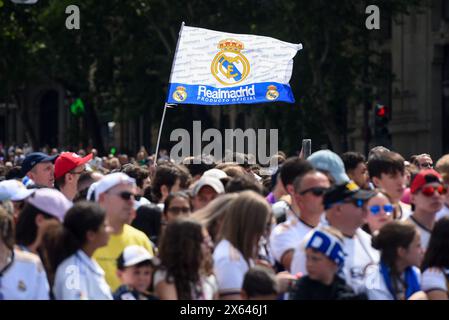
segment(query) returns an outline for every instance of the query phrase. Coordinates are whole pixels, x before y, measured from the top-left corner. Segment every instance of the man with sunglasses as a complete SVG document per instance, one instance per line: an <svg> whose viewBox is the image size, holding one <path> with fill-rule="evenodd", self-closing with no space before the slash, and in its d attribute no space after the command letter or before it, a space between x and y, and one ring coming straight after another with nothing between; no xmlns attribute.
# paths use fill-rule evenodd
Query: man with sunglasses
<svg viewBox="0 0 449 320"><path fill-rule="evenodd" d="M379 254L371 245L371 236L365 232L360 228L365 222L367 217L366 202L375 195L375 191L362 190L354 181L352 181L332 187L324 193L323 202L326 214L326 222L322 222L320 225L329 225L337 229L345 236L344 241L344 250L347 254L341 276L346 280L347 284L353 288L357 293L365 291L363 282L365 269L368 265L378 263L379 259ZM291 272L295 274L298 273L307 274L305 251L303 245L314 232L309 232L304 239L300 246L296 247L293 258L291 268Z"/></svg>
<svg viewBox="0 0 449 320"><path fill-rule="evenodd" d="M286 221L275 227L270 236L270 245L275 259L282 264L285 269L290 270L294 249L299 245L306 235L309 232L319 224L324 209L323 204L323 196L325 192L330 186L330 182L326 175L313 169L308 169L296 177L293 183L292 202L296 205L291 207L293 215Z"/></svg>
<svg viewBox="0 0 449 320"><path fill-rule="evenodd" d="M58 157L55 162L55 169L54 173L55 179L55 187L61 191L65 195L68 200L73 201L77 193L78 187L78 181L82 173L85 172L85 164L91 160L93 155L92 154L82 157L75 153L69 152L62 152Z"/></svg>
<svg viewBox="0 0 449 320"><path fill-rule="evenodd" d="M444 196L447 191L440 174L436 171L432 169L427 169L419 172L414 178L411 185L411 199L413 206L413 213L408 220L414 224L419 232L421 237L421 243L424 250L428 249L427 248L435 221L437 212L442 208L444 201Z"/></svg>
<svg viewBox="0 0 449 320"><path fill-rule="evenodd" d="M149 239L143 232L136 229L128 224L133 210L136 188L135 180L124 173L119 172L107 175L100 180L95 188L95 199L106 211L106 221L111 230L110 238L107 246L98 249L94 252L93 257L104 270L106 281L114 292L121 284L116 272L117 271L116 260L126 247L130 245L136 245L144 247L153 255L153 247Z"/></svg>

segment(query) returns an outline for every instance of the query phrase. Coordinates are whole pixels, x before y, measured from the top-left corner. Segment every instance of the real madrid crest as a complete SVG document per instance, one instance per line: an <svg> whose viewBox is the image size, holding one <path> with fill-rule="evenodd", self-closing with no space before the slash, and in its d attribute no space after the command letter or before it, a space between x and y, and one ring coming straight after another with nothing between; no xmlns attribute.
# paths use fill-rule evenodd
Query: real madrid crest
<svg viewBox="0 0 449 320"><path fill-rule="evenodd" d="M241 52L244 48L244 44L238 40L230 39L219 41L218 47L219 51L214 58L211 65L211 73L220 83L226 86L234 85L243 81L248 75L250 71L250 65L248 60Z"/></svg>
<svg viewBox="0 0 449 320"><path fill-rule="evenodd" d="M179 101L177 102L182 102L186 100L187 96L187 94L186 89L182 86L178 86L172 96L174 100Z"/></svg>
<svg viewBox="0 0 449 320"><path fill-rule="evenodd" d="M276 100L279 96L279 92L277 91L277 87L273 85L271 85L267 87L268 91L267 89L266 97L267 99L272 101Z"/></svg>

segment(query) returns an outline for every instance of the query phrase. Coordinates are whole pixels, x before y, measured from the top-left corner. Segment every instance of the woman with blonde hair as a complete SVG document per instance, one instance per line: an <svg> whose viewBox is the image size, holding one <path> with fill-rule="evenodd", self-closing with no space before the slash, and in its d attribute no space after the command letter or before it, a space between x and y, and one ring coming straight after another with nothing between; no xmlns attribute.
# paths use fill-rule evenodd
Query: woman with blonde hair
<svg viewBox="0 0 449 320"><path fill-rule="evenodd" d="M260 239L264 234L268 226L271 226L271 219L272 215L270 206L262 196L252 191L245 191L238 194L229 206L225 213L218 243L214 251L213 257L214 263L214 269L218 282L219 291L221 299L241 299L240 293L242 286L245 273L253 266L258 254L258 244Z"/></svg>
<svg viewBox="0 0 449 320"><path fill-rule="evenodd" d="M190 217L203 225L207 229L210 236L215 244L217 244L220 232L226 212L232 202L238 197L238 193L232 193L228 194L225 194L218 197L211 202L205 207L195 212Z"/></svg>

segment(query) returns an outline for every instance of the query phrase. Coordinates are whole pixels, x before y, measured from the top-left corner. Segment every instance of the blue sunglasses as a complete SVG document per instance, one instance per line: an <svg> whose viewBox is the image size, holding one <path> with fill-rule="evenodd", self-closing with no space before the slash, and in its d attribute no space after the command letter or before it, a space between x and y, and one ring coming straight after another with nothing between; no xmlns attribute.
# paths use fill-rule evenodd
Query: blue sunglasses
<svg viewBox="0 0 449 320"><path fill-rule="evenodd" d="M394 210L394 208L391 204L387 204L382 206L376 205L374 205L369 207L370 212L374 215L376 215L380 213L382 207L387 216L388 215L392 214Z"/></svg>

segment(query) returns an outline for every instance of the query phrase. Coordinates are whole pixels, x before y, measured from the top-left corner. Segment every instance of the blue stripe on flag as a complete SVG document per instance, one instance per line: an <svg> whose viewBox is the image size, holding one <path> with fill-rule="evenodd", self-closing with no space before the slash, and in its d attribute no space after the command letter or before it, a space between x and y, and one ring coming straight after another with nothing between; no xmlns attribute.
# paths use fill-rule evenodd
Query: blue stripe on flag
<svg viewBox="0 0 449 320"><path fill-rule="evenodd" d="M280 101L290 103L294 103L295 101L290 85L271 82L259 83L223 88L216 88L211 86L199 85L190 85L178 83L171 83L169 87L169 92L167 102L175 104L219 105L246 104L273 102ZM268 86L276 86L275 90L270 90Z"/></svg>

